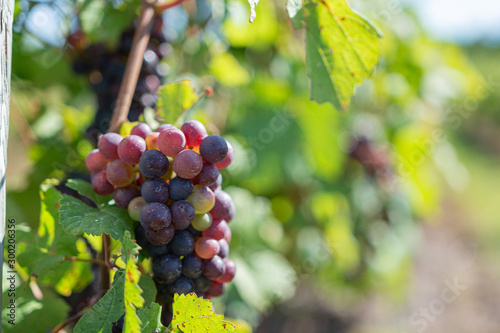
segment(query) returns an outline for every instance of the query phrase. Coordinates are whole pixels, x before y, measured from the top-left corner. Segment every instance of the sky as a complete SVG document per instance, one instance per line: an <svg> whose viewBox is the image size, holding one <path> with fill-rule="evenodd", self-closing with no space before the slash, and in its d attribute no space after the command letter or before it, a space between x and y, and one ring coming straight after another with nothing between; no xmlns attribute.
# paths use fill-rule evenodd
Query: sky
<svg viewBox="0 0 500 333"><path fill-rule="evenodd" d="M490 42L500 44L500 0L406 0L405 2L414 7L427 32L440 39L462 43L472 43L478 41Z"/></svg>

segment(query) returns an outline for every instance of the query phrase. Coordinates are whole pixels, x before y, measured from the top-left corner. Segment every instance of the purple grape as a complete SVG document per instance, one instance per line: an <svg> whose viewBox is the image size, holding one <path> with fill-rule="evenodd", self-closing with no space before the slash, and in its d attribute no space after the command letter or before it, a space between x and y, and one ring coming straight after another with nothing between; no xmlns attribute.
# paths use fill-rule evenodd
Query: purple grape
<svg viewBox="0 0 500 333"><path fill-rule="evenodd" d="M215 198L215 204L210 212L214 219L225 219L226 221L230 221L234 215L235 207L233 202L229 194L222 190L218 190L214 192Z"/></svg>
<svg viewBox="0 0 500 333"><path fill-rule="evenodd" d="M203 263L202 259L197 256L193 253L192 253L188 255L182 260L182 271L183 275L189 278L194 279L200 277L202 273L203 267Z"/></svg>
<svg viewBox="0 0 500 333"><path fill-rule="evenodd" d="M219 173L218 177L215 183L209 186L210 189L215 192L215 191L220 190L221 190L222 183L223 179L221 174Z"/></svg>
<svg viewBox="0 0 500 333"><path fill-rule="evenodd" d="M169 163L168 159L161 151L153 149L154 150L149 150L143 153L139 160L139 167L140 171L145 177L150 178L157 178L163 176L167 172L169 167Z"/></svg>
<svg viewBox="0 0 500 333"><path fill-rule="evenodd" d="M216 280L216 282L221 283L228 283L232 281L233 280L236 273L236 266L234 262L230 259L227 258L223 260L225 265L225 272L223 276Z"/></svg>
<svg viewBox="0 0 500 333"><path fill-rule="evenodd" d="M218 169L223 169L229 166L232 162L234 158L234 149L232 145L227 141L226 142L228 147L228 151L227 155L222 162L218 163L215 164Z"/></svg>
<svg viewBox="0 0 500 333"><path fill-rule="evenodd" d="M203 275L207 278L211 280L216 280L220 278L224 275L225 271L225 264L223 260L223 259L216 255L212 259L206 260L204 260L203 269Z"/></svg>
<svg viewBox="0 0 500 333"><path fill-rule="evenodd" d="M167 203L169 196L169 190L168 185L164 179L160 178L152 178L154 179L149 179L144 182L141 187L141 194L145 201L149 203L156 202L163 203Z"/></svg>
<svg viewBox="0 0 500 333"><path fill-rule="evenodd" d="M129 204L132 200L133 199L140 196L140 193L136 185L129 185L125 187L116 188L113 193L113 199L114 199L117 206L123 209L127 209Z"/></svg>
<svg viewBox="0 0 500 333"><path fill-rule="evenodd" d="M213 164L208 162L204 162L203 165L202 169L198 175L194 178L194 182L201 185L209 187L217 182L217 180L220 175L220 173L217 167Z"/></svg>
<svg viewBox="0 0 500 333"><path fill-rule="evenodd" d="M157 144L159 149L167 156L172 157L176 156L178 153L185 149L186 145L186 139L182 131L176 128L170 128L162 131L159 136L157 140Z"/></svg>
<svg viewBox="0 0 500 333"><path fill-rule="evenodd" d="M151 244L159 246L162 245L168 244L172 239L174 235L175 231L174 227L170 224L169 226L165 228L158 231L151 230L149 229L145 229L145 231L146 237Z"/></svg>
<svg viewBox="0 0 500 333"><path fill-rule="evenodd" d="M112 160L107 166L106 171L106 175L109 182L114 185L118 187L124 187L130 184L134 181L135 175L134 170L132 166L120 160Z"/></svg>
<svg viewBox="0 0 500 333"><path fill-rule="evenodd" d="M141 209L140 217L140 222L146 230L158 231L163 229L169 226L171 222L171 216L169 208L165 205L157 202L149 203Z"/></svg>
<svg viewBox="0 0 500 333"><path fill-rule="evenodd" d="M199 174L202 169L203 165L203 160L199 154L191 150L187 149L182 151L174 157L173 164L173 169L177 176L186 179L190 179L195 177Z"/></svg>
<svg viewBox="0 0 500 333"><path fill-rule="evenodd" d="M219 252L217 255L223 259L227 257L229 253L229 246L228 242L224 239L220 239L222 240L219 240L219 244L220 248Z"/></svg>
<svg viewBox="0 0 500 333"><path fill-rule="evenodd" d="M154 277L158 282L166 284L172 283L176 280L181 276L182 267L182 263L180 259L175 255L167 254L167 255L154 259L153 262L152 269Z"/></svg>
<svg viewBox="0 0 500 333"><path fill-rule="evenodd" d="M194 247L194 239L190 232L186 230L177 230L170 244L171 251L175 254L179 256L185 256L189 254L193 251Z"/></svg>
<svg viewBox="0 0 500 333"><path fill-rule="evenodd" d="M212 283L212 280L208 279L202 275L203 276L198 277L193 280L194 284L194 288L195 292L199 295L200 292L206 292L210 287Z"/></svg>
<svg viewBox="0 0 500 333"><path fill-rule="evenodd" d="M210 135L205 137L200 144L200 153L204 160L213 163L219 163L223 161L226 157L228 153L228 147L226 141L221 137L217 135Z"/></svg>
<svg viewBox="0 0 500 333"><path fill-rule="evenodd" d="M151 132L152 134L152 131L149 125L145 123L140 123L135 126L132 129L130 134L132 135L136 135L142 137L144 140Z"/></svg>
<svg viewBox="0 0 500 333"><path fill-rule="evenodd" d="M99 139L98 144L98 148L103 157L109 160L114 160L119 159L118 152L117 153L119 143L123 140L122 136L116 133L106 133Z"/></svg>
<svg viewBox="0 0 500 333"><path fill-rule="evenodd" d="M106 196L112 194L114 190L114 186L108 181L106 171L100 171L100 172L94 175L92 179L92 187L95 193L96 193L102 196Z"/></svg>
<svg viewBox="0 0 500 333"><path fill-rule="evenodd" d="M106 170L107 165L110 161L102 156L102 155L98 149L93 149L87 156L85 162L87 169L92 173L98 173L98 172Z"/></svg>
<svg viewBox="0 0 500 333"><path fill-rule="evenodd" d="M170 179L169 188L170 198L175 201L182 200L186 200L191 194L193 190L193 184L191 180L178 177L174 177L171 181Z"/></svg>
<svg viewBox="0 0 500 333"><path fill-rule="evenodd" d="M211 285L207 291L207 295L208 295L211 297L217 297L222 295L223 294L224 294L226 287L225 283L221 283L214 281Z"/></svg>
<svg viewBox="0 0 500 333"><path fill-rule="evenodd" d="M170 208L171 212L172 219L172 223L177 230L182 230L188 228L191 224L195 217L196 212L193 206L190 202L183 200L172 203Z"/></svg>
<svg viewBox="0 0 500 333"><path fill-rule="evenodd" d="M200 122L196 120L189 120L182 125L181 130L184 134L186 138L187 145L191 147L198 147L203 139L207 136L207 133L204 125Z"/></svg>
<svg viewBox="0 0 500 333"><path fill-rule="evenodd" d="M193 281L184 276L181 276L175 281L168 286L171 294L188 294L194 291L194 285Z"/></svg>
<svg viewBox="0 0 500 333"><path fill-rule="evenodd" d="M226 222L226 221L218 219L214 219L213 222L209 228L203 231L203 236L206 237L212 238L216 240L220 240L223 239L227 229L229 228Z"/></svg>
<svg viewBox="0 0 500 333"><path fill-rule="evenodd" d="M118 155L121 160L126 163L132 165L138 164L140 158L142 154L146 151L147 147L145 140L141 137L136 135L129 135L122 140L118 146Z"/></svg>

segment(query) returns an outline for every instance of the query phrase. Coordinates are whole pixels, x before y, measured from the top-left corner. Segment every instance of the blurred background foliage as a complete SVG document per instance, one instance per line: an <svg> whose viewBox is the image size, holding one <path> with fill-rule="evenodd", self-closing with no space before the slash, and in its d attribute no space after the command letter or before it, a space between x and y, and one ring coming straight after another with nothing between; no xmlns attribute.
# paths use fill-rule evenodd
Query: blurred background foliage
<svg viewBox="0 0 500 333"><path fill-rule="evenodd" d="M166 70L165 83L187 77L200 90L207 85L214 87L214 97L205 99L185 116L203 121L213 133L221 132L235 146L235 163L223 172L224 185L235 201L238 213L232 225L231 252L239 271L225 296L215 305L229 317L245 320L254 327L276 306L294 296L296 288L307 288L337 313L352 313L372 295L379 295L396 308L406 303L414 269L414 260L425 237L425 227L448 213L442 204L451 200L468 216L474 216L470 229L486 252L494 256L499 238L497 191L500 185L498 166L500 143L496 138L500 121L497 109L499 103L500 67L495 65L500 54L495 44L457 45L431 38L411 7L389 5L383 1L356 1L353 7L371 18L384 33L381 59L373 77L358 88L349 111L343 114L327 104L320 105L310 101L304 59L303 31L294 31L281 1L261 0L254 24L248 24L249 8L244 0L194 0L164 12L164 33L172 49L164 60ZM86 77L75 74L70 67L74 52L65 37L80 26L93 42L103 42L112 50L121 31L132 24L138 8L138 1L31 1L17 0L13 53L12 97L7 182L7 216L25 224L25 228L37 231L40 218L40 184L47 178L85 177L84 158L93 145L84 135L94 116L96 102ZM66 281L37 278L49 298L82 290L74 280L89 281L90 266L65 275ZM19 306L46 308L27 288L30 279L20 269L27 301ZM33 318L38 312L25 310L18 321ZM54 326L62 320L60 314L44 318Z"/></svg>

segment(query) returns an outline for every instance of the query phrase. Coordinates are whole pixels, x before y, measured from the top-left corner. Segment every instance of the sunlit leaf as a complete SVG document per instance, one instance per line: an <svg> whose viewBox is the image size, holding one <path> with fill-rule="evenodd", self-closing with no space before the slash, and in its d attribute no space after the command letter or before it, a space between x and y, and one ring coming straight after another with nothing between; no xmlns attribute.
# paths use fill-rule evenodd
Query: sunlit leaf
<svg viewBox="0 0 500 333"><path fill-rule="evenodd" d="M212 311L212 303L208 300L202 298L198 298L195 294L181 295L176 294L174 297L173 310L173 318L171 324L171 332L182 333L215 332L234 332L234 325L223 320L223 315L218 315Z"/></svg>
<svg viewBox="0 0 500 333"><path fill-rule="evenodd" d="M137 309L144 307L144 299L141 295L142 291L138 284L141 275L136 263L138 253L140 248L131 237L130 232L126 231L122 241L126 264L125 273L124 291L125 299L125 332L128 333L140 331L141 325L141 321L137 313Z"/></svg>
<svg viewBox="0 0 500 333"><path fill-rule="evenodd" d="M105 206L101 208L97 208L91 207L76 198L63 194L60 203L60 222L66 232L75 235L80 235L85 232L90 235L98 235L105 233L109 235L114 239L122 239L125 231L133 231L133 222L126 211L116 206Z"/></svg>
<svg viewBox="0 0 500 333"><path fill-rule="evenodd" d="M185 111L192 107L199 98L195 92L194 88L189 80L180 80L164 85L158 89L158 94L157 111L159 116L165 120L165 122L174 124L181 116Z"/></svg>
<svg viewBox="0 0 500 333"><path fill-rule="evenodd" d="M356 85L360 84L371 75L379 57L379 47L381 35L366 19L352 11L345 0L306 0L301 8L299 0L293 0L287 5L289 14L293 21L296 28L306 28L306 58L308 74L311 80L310 93L312 99L319 103L330 102L339 110L347 110Z"/></svg>
<svg viewBox="0 0 500 333"><path fill-rule="evenodd" d="M73 331L74 333L85 332L111 332L112 323L116 322L124 313L125 309L124 296L124 287L125 275L123 270L120 270L115 274L113 283L111 287L108 291L89 311L84 314L78 322Z"/></svg>

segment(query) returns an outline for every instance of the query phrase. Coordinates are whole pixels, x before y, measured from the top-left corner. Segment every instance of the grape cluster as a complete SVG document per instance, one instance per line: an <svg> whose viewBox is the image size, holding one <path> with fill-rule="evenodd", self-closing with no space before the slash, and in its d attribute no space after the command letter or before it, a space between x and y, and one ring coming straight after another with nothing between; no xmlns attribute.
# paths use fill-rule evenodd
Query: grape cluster
<svg viewBox="0 0 500 333"><path fill-rule="evenodd" d="M140 222L135 230L137 243L152 256L152 271L158 287L159 301L168 309L175 293L182 294L194 292L199 296L208 298L220 296L225 290L225 284L233 280L236 269L234 262L228 258L231 231L228 225L235 213L235 207L230 196L221 189L222 177L219 170L227 167L234 158L233 146L219 135L208 135L203 124L193 119L184 123L180 129L170 124L163 124L153 132L146 123L138 123L131 131L131 135L124 137L115 133L107 133L98 140L98 148L90 152L86 159L86 166L92 173L92 186L97 195L112 195L116 205L127 210L132 219Z"/></svg>
<svg viewBox="0 0 500 333"><path fill-rule="evenodd" d="M92 88L97 98L97 110L94 122L87 131L87 135L95 141L98 135L107 131L118 94L132 44L135 28L132 27L122 33L118 47L111 51L102 43L85 45L85 37L81 30L76 31L68 36L68 42L77 51L71 65L75 73L87 75ZM162 18L157 18L154 23L154 27L144 57L142 66L128 116L129 121L136 121L143 112L145 107L154 107L157 99L156 93L161 84L166 73L161 60L170 52L171 48L162 32Z"/></svg>

